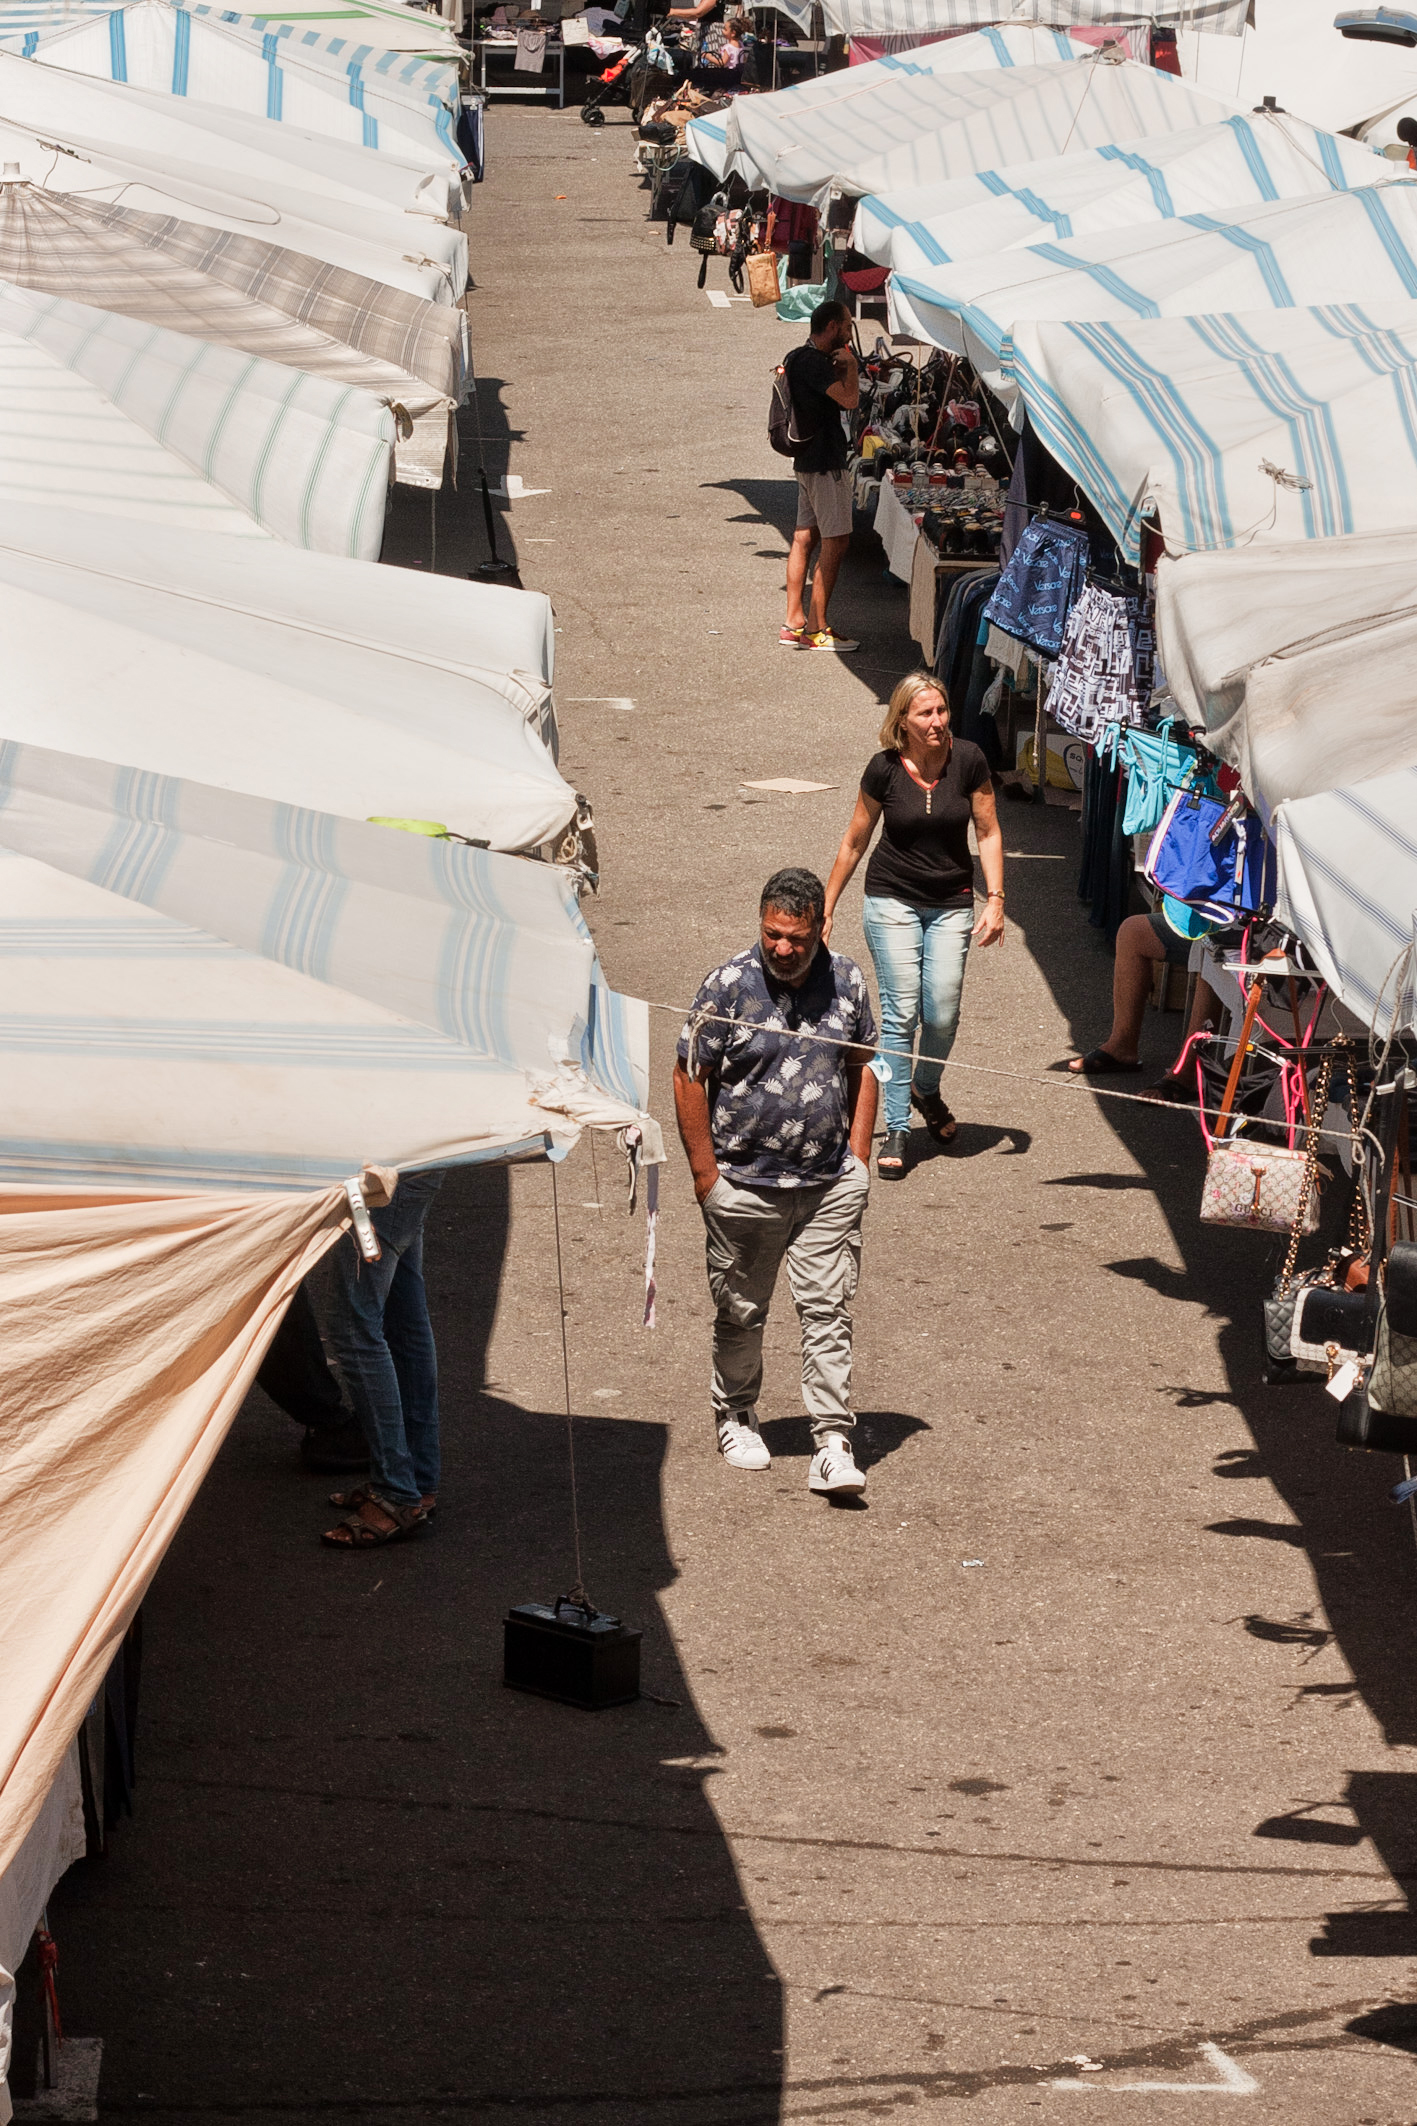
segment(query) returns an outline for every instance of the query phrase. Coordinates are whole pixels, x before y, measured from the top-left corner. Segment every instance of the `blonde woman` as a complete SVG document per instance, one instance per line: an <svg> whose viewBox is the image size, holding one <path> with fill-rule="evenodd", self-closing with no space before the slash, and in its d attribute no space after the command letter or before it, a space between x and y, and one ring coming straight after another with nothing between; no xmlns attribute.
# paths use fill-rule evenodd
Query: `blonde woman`
<svg viewBox="0 0 1417 2126"><path fill-rule="evenodd" d="M907 1169L911 1101L937 1143L949 1143L958 1126L940 1092L941 1066L951 1051L957 1027L966 960L971 943L985 946L1001 941L1004 928L1003 843L988 764L976 744L952 737L946 691L933 676L918 671L901 680L890 697L877 751L863 772L857 801L826 886L824 939L829 938L836 905L882 822L883 833L866 868L863 919L881 998L881 1041L892 1073L885 1085L885 1137L876 1160L881 1179L902 1179ZM973 821L986 890L983 908L975 919L973 864L967 835ZM911 1052L918 1026L922 1033L913 1074L901 1052Z"/></svg>

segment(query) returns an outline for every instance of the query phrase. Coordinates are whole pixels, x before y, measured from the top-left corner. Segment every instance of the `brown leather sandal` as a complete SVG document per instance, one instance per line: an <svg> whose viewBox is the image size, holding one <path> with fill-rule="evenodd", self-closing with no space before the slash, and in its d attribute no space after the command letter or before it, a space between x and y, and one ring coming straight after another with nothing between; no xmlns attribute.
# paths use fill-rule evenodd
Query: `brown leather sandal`
<svg viewBox="0 0 1417 2126"><path fill-rule="evenodd" d="M357 1509L321 1535L321 1542L330 1547L351 1550L375 1547L411 1538L426 1526L426 1514L422 1504L393 1505L367 1492Z"/></svg>
<svg viewBox="0 0 1417 2126"><path fill-rule="evenodd" d="M339 1491L328 1495L328 1503L337 1508L356 1509L376 1496L370 1485L365 1484L348 1491ZM437 1494L423 1494L420 1501L426 1519L431 1520L437 1511Z"/></svg>

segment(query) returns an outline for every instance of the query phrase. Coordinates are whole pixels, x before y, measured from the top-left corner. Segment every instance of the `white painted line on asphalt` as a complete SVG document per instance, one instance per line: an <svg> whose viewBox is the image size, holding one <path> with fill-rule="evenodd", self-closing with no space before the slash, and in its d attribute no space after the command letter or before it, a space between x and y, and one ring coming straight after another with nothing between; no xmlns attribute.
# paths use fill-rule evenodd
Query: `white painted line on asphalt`
<svg viewBox="0 0 1417 2126"><path fill-rule="evenodd" d="M502 482L490 491L508 500L516 500L551 493L551 489L537 489L525 487L521 476L508 473Z"/></svg>
<svg viewBox="0 0 1417 2126"><path fill-rule="evenodd" d="M1057 2090L1097 2093L1163 2093L1183 2095L1212 2094L1237 2095L1259 2093L1260 2084L1211 2041L1203 2041L1199 2047L1201 2055L1220 2077L1214 2082L1171 2082L1151 2081L1110 2084L1078 2078L1057 2078L1046 2084Z"/></svg>
<svg viewBox="0 0 1417 2126"><path fill-rule="evenodd" d="M728 308L731 300L727 294L717 290L707 290L707 299L710 305L716 308Z"/></svg>
<svg viewBox="0 0 1417 2126"><path fill-rule="evenodd" d="M764 780L745 782L742 788L790 794L809 794L833 789L839 786L830 785L787 777L778 777Z"/></svg>
<svg viewBox="0 0 1417 2126"><path fill-rule="evenodd" d="M567 705L608 705L618 710L628 712L634 710L635 703L632 697L567 697Z"/></svg>

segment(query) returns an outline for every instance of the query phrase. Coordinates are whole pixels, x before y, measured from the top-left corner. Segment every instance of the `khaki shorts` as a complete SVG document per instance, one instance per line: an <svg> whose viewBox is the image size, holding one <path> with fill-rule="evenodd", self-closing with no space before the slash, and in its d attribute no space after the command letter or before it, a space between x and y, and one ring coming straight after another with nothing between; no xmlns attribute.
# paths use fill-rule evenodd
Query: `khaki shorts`
<svg viewBox="0 0 1417 2126"><path fill-rule="evenodd" d="M849 537L852 529L852 484L845 472L839 470L819 473L797 472L798 502L796 523L798 529L817 529L822 538Z"/></svg>

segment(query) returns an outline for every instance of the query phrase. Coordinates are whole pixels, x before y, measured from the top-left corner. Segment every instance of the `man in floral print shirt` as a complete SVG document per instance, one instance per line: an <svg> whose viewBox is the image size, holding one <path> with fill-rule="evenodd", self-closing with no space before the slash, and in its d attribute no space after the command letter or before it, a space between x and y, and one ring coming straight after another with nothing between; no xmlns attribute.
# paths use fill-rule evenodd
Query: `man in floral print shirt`
<svg viewBox="0 0 1417 2126"><path fill-rule="evenodd" d="M876 1080L869 1067L877 1033L864 978L855 963L822 944L824 888L814 873L790 868L776 873L762 890L759 941L705 978L681 1035L674 1077L676 1112L706 1230L708 1274L714 1305L712 1400L721 1454L735 1469L767 1469L771 1459L758 1427L763 1334L778 1273L785 1258L801 1329L803 1397L816 1441L808 1487L822 1493L859 1493L866 1486L850 1444L851 1311L859 1274L862 1219L869 1192L869 1153L876 1108Z"/></svg>

